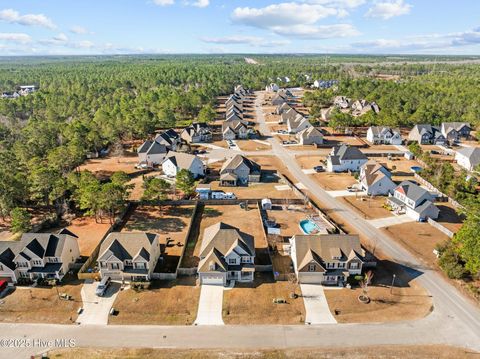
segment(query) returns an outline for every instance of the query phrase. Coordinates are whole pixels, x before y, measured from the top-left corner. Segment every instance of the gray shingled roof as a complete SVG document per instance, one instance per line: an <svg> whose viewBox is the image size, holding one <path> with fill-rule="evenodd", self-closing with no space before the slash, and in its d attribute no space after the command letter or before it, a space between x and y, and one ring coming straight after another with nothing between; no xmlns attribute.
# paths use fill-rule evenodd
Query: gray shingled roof
<svg viewBox="0 0 480 359"><path fill-rule="evenodd" d="M148 261L150 257L150 253L152 245L157 235L153 233L139 232L111 232L103 242L100 248L98 260L106 260L112 256L112 255L122 261L129 259L134 259L138 254Z"/></svg>
<svg viewBox="0 0 480 359"><path fill-rule="evenodd" d="M361 152L358 148L352 146L342 145L338 147L334 147L334 156L338 156L339 160L343 161L348 160L356 160L360 159L362 160L366 160L368 159L366 155Z"/></svg>

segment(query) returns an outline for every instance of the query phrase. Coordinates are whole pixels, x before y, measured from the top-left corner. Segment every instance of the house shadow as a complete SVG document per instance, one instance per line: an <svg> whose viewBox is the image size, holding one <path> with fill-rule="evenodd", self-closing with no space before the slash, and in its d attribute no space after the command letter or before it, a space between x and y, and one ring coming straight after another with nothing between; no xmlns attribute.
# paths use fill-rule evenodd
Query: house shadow
<svg viewBox="0 0 480 359"><path fill-rule="evenodd" d="M173 288L177 286L193 286L193 287L197 285L197 280L195 276L181 276L174 280L152 280L151 283L149 290L154 290L169 289Z"/></svg>
<svg viewBox="0 0 480 359"><path fill-rule="evenodd" d="M280 179L280 178L278 175L276 170L262 170L261 173L261 182L268 183L278 183Z"/></svg>
<svg viewBox="0 0 480 359"><path fill-rule="evenodd" d="M398 263L388 260L377 260L377 267L372 271L373 275L372 284L375 286L391 287L393 281L393 286L399 288L406 288L410 287L410 282L423 274L423 268L418 267L416 268L406 264Z"/></svg>
<svg viewBox="0 0 480 359"><path fill-rule="evenodd" d="M180 217L184 217L188 218L192 216L193 208L177 206L169 206L163 211L164 215L169 216Z"/></svg>
<svg viewBox="0 0 480 359"><path fill-rule="evenodd" d="M452 208L448 206L443 205L436 203L437 208L440 210L439 219L438 217L437 221L447 223L462 223L462 219L466 217L462 214L457 214L457 212Z"/></svg>
<svg viewBox="0 0 480 359"><path fill-rule="evenodd" d="M162 234L175 233L182 232L187 225L185 221L179 218L171 217L165 217L161 218L152 216L145 214L141 221L137 221L134 223L129 223L123 227L128 231L139 231L144 232L155 231Z"/></svg>

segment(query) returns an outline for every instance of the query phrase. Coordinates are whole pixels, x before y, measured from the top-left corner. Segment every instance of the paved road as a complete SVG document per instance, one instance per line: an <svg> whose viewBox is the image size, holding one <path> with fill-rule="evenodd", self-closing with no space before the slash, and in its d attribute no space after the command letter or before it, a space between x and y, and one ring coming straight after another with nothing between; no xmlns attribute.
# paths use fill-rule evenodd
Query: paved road
<svg viewBox="0 0 480 359"><path fill-rule="evenodd" d="M261 133L267 137L272 146L272 151L285 165L296 179L305 185L315 197L319 199L322 204L331 210L335 211L344 221L349 223L359 234L376 244L377 248L396 261L406 266L408 270L419 273L418 282L432 295L435 308L435 315L423 320L409 323L413 328L426 322L431 322L433 317L437 320L432 323L428 330L440 334L456 338L457 345L462 346L469 344L476 348L480 348L480 310L466 298L453 286L433 270L427 268L416 258L405 249L396 243L393 238L371 225L348 206L332 197L307 175L302 170L295 159L293 154L285 149L272 135L265 123L265 119L261 108L262 96L260 93L255 101L257 120ZM393 334L385 331L384 336ZM465 333L466 336L460 336L459 332Z"/></svg>

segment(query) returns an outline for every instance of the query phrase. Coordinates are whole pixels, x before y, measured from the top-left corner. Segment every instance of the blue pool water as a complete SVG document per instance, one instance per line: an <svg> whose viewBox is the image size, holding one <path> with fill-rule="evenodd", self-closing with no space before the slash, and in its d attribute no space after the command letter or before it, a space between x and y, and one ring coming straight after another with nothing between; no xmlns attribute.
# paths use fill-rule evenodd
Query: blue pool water
<svg viewBox="0 0 480 359"><path fill-rule="evenodd" d="M420 172L422 169L422 167L417 166L413 166L410 168L412 172Z"/></svg>
<svg viewBox="0 0 480 359"><path fill-rule="evenodd" d="M303 220L299 223L299 225L300 227L305 234L310 234L319 230L318 226L312 221L307 219Z"/></svg>

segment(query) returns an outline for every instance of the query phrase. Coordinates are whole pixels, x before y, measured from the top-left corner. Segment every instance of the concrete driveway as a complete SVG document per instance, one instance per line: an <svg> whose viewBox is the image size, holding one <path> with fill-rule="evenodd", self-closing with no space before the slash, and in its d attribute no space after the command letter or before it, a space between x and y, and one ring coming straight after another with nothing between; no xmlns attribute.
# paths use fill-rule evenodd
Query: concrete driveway
<svg viewBox="0 0 480 359"><path fill-rule="evenodd" d="M78 317L76 322L85 325L107 325L109 314L120 288L121 284L116 282L112 282L106 293L103 297L98 297L95 293L98 283L94 281L85 281L81 291L81 295L83 303L83 311Z"/></svg>
<svg viewBox="0 0 480 359"><path fill-rule="evenodd" d="M380 218L366 221L376 228L379 228L401 224L415 221L413 218L405 214L401 215L397 215L390 217Z"/></svg>
<svg viewBox="0 0 480 359"><path fill-rule="evenodd" d="M222 318L223 296L223 292L224 288L220 285L201 285L201 290L197 315L194 325L225 325Z"/></svg>
<svg viewBox="0 0 480 359"><path fill-rule="evenodd" d="M336 190L332 191L326 191L330 196L335 197L339 197L356 196L360 197L363 196L367 196L367 193L364 191L357 191L357 192L345 190Z"/></svg>
<svg viewBox="0 0 480 359"><path fill-rule="evenodd" d="M331 313L325 296L323 287L321 285L311 284L300 284L301 289L305 307L306 313L305 323L314 325L319 324L333 324L337 323L337 322Z"/></svg>

